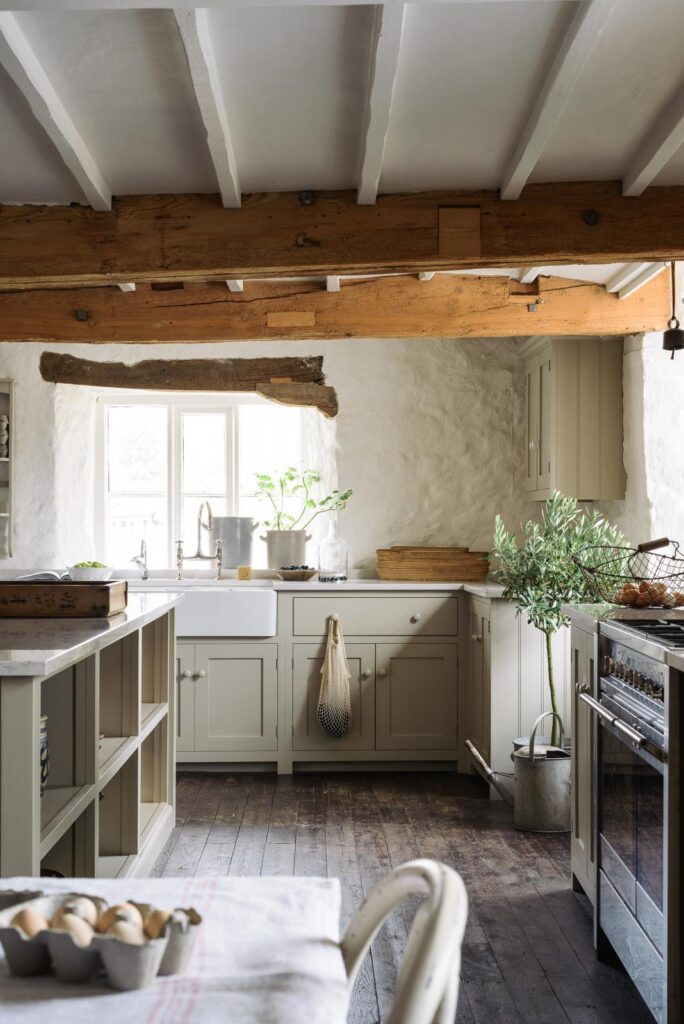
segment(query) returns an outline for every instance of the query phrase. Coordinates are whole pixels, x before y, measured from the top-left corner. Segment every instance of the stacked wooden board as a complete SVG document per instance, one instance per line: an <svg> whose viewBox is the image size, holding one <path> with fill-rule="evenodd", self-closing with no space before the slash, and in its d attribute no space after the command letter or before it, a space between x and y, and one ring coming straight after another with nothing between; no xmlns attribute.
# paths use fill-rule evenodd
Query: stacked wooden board
<svg viewBox="0 0 684 1024"><path fill-rule="evenodd" d="M85 618L110 617L124 611L127 605L128 586L126 581L89 582L61 581L54 582L21 580L0 582L0 618Z"/></svg>
<svg viewBox="0 0 684 1024"><path fill-rule="evenodd" d="M471 551L466 547L431 547L395 546L388 549L377 549L377 569L379 578L385 580L423 582L444 582L457 581L478 582L486 580L489 570L489 552Z"/></svg>

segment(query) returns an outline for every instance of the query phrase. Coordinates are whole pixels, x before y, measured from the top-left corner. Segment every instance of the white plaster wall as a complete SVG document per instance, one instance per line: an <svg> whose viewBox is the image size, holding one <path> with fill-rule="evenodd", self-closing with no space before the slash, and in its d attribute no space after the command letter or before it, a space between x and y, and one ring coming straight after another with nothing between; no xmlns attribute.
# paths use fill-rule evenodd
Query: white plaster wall
<svg viewBox="0 0 684 1024"><path fill-rule="evenodd" d="M617 523L632 544L664 535L684 542L684 382L684 358L681 354L672 361L662 348L662 333L626 337L623 384L624 418L624 457L627 482L625 502L604 503L603 510L612 521Z"/></svg>
<svg viewBox="0 0 684 1024"><path fill-rule="evenodd" d="M327 380L337 388L340 410L332 429L319 420L317 447L326 482L335 485L335 457L340 488L353 487L354 498L339 520L340 532L350 547L350 564L357 574L373 572L376 548L400 543L461 544L482 550L490 546L494 515L501 510L508 524L515 527L531 514L522 489L524 446L524 382L518 342L510 339L462 340L353 340L297 343L286 342L143 346L42 345L18 343L0 345L0 374L16 380L16 437L14 557L2 563L3 568L64 565L76 557L97 556L93 541L95 442L95 396L90 390L44 383L38 373L39 356L46 347L90 358L134 362L153 355L158 358L323 354Z"/></svg>

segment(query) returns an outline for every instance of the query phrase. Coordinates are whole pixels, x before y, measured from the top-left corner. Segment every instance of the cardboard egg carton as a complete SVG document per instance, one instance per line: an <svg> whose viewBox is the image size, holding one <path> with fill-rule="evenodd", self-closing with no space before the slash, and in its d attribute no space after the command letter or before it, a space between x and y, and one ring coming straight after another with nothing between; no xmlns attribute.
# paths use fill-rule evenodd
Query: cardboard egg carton
<svg viewBox="0 0 684 1024"><path fill-rule="evenodd" d="M68 900L84 894L67 893L20 900L0 912L0 942L3 946L10 974L23 977L45 974L52 970L58 980L68 983L80 983L104 977L113 988L120 990L134 990L147 987L157 975L183 974L194 948L202 917L192 908L174 910L159 939L146 939L142 945L132 945L110 935L95 933L90 944L84 947L77 944L68 932L46 929L29 938L23 930L10 922L20 910L33 908L50 921L58 909ZM87 898L96 904L99 915L108 905L104 899L87 894ZM155 908L129 900L145 918Z"/></svg>

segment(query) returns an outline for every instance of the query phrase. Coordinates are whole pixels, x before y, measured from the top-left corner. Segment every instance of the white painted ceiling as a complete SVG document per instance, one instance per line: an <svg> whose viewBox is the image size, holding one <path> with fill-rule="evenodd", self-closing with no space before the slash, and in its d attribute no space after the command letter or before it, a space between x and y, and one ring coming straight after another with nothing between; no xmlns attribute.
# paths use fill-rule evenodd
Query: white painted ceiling
<svg viewBox="0 0 684 1024"><path fill-rule="evenodd" d="M221 120L220 145L234 156L234 197L250 192L357 188L374 142L378 155L370 201L382 192L502 187L531 126L542 119L541 141L521 182L628 179L654 148L660 154L644 185L684 184L684 0L425 0L404 4L396 0L377 5L325 0L214 0L210 9L185 4L203 19L215 75L209 102ZM3 12L12 12L11 31L18 33L58 101L110 194L218 192L221 181L202 93L173 8L156 0L42 0L0 4L0 203L88 203L88 196L64 161L48 127L36 115L3 45ZM563 57L579 21L592 6L597 24L580 38L579 57ZM606 284L620 268L602 266L576 274Z"/></svg>

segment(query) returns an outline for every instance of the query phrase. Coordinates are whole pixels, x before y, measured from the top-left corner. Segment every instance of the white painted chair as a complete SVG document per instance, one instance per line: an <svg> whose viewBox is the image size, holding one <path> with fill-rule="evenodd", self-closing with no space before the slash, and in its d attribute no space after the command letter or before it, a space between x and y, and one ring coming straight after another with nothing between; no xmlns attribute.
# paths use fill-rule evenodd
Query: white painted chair
<svg viewBox="0 0 684 1024"><path fill-rule="evenodd" d="M386 1024L454 1024L458 997L461 948L467 917L467 894L462 880L454 870L436 861L421 859L406 863L381 880L373 889L352 919L341 943L341 947L349 980L350 993L353 988L362 962L376 934L389 913L407 897L417 895L426 897L415 916L399 971L394 1003Z"/></svg>

